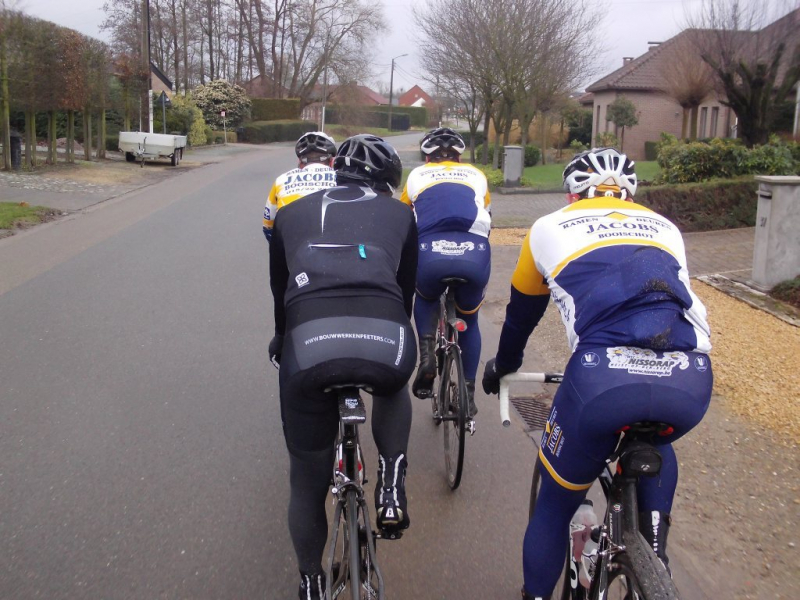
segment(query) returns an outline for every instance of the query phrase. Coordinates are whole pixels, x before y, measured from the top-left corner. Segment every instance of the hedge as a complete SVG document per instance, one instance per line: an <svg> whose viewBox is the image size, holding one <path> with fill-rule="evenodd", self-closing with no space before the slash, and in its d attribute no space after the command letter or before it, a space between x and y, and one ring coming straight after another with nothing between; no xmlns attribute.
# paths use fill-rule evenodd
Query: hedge
<svg viewBox="0 0 800 600"><path fill-rule="evenodd" d="M238 141L238 137L236 131L229 130L225 131L214 130L212 134L212 139L208 141L211 144L221 144L225 143L227 138L227 143L235 143Z"/></svg>
<svg viewBox="0 0 800 600"><path fill-rule="evenodd" d="M790 175L798 172L800 165L792 154L796 149L773 138L767 145L746 148L740 140L720 139L712 139L709 143L701 142L685 143L668 134L662 134L662 138L658 145L658 163L661 168L660 181L667 183L682 183L706 181L716 178L729 178L751 174L774 175Z"/></svg>
<svg viewBox="0 0 800 600"><path fill-rule="evenodd" d="M280 121L255 121L247 124L237 130L239 142L257 143L265 143L287 141L295 141L306 132L318 130L318 126L315 122L298 120L284 120Z"/></svg>
<svg viewBox="0 0 800 600"><path fill-rule="evenodd" d="M300 100L296 98L286 99L251 98L251 116L253 121L294 120L299 119L301 113Z"/></svg>
<svg viewBox="0 0 800 600"><path fill-rule="evenodd" d="M363 125L373 127L386 127L388 123L388 106L382 105L369 106L359 105L328 105L326 112L326 121L332 124L355 125ZM393 129L408 130L411 126L423 128L427 127L427 108L421 107L392 106L392 113ZM394 123L399 123L403 127L396 127ZM374 113L378 116L369 116ZM403 119L398 122L398 118Z"/></svg>
<svg viewBox="0 0 800 600"><path fill-rule="evenodd" d="M670 219L683 232L711 231L754 226L756 221L757 201L757 183L749 179L734 181L722 181L664 186L639 187L635 201Z"/></svg>
<svg viewBox="0 0 800 600"><path fill-rule="evenodd" d="M326 121L331 124L351 125L375 128L386 128L388 124L389 114L387 109L383 107L376 107L384 110L372 110L373 107L339 107L326 110ZM410 117L408 114L398 113L392 110L392 130L405 131L410 129Z"/></svg>

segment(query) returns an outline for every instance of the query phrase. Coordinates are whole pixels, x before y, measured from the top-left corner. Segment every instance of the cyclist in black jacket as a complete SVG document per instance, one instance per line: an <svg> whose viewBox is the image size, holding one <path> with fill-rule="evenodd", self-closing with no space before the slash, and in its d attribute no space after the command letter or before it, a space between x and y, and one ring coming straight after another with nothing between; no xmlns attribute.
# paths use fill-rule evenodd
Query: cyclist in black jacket
<svg viewBox="0 0 800 600"><path fill-rule="evenodd" d="M333 384L365 384L373 392L372 431L380 455L375 497L379 529L403 529L409 526L405 489L406 455L411 422L411 400L406 386L416 364L416 340L410 323L417 265L417 232L412 210L390 196L401 181L402 167L396 151L379 137L358 134L342 143L334 162L338 186L310 194L280 209L275 219L270 255L270 273L275 315L275 336L269 346L270 359L280 367L280 396L283 427L290 458L290 481L289 526L301 573L300 598L322 598L325 585L321 562L327 535L326 501L334 458L334 443L338 428L338 407L335 394L323 390Z"/></svg>

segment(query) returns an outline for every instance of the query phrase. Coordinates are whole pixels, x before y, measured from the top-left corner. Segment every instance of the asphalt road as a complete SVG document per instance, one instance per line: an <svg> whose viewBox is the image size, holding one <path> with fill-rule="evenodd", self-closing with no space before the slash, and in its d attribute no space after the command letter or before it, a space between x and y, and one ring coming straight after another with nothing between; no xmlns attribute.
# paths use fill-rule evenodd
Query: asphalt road
<svg viewBox="0 0 800 600"><path fill-rule="evenodd" d="M221 152L218 161L98 206L84 213L0 241L0 598L95 599L100 598L295 599L298 577L285 517L288 495L287 457L280 426L276 372L267 361L267 345L272 333L272 304L268 286L267 249L259 222L270 181L295 163L290 144ZM521 582L521 547L534 445L519 421L503 430L494 400L479 395L478 433L469 440L462 488L452 493L445 483L441 431L430 422L428 401L416 401L409 456L408 489L412 527L400 542L381 542L379 551L389 599L517 599ZM500 249L506 261L493 272L492 294L503 297L516 250ZM416 159L416 135L392 138L408 165ZM484 358L496 347L497 325L483 318ZM368 475L374 481L376 450L364 434Z"/></svg>

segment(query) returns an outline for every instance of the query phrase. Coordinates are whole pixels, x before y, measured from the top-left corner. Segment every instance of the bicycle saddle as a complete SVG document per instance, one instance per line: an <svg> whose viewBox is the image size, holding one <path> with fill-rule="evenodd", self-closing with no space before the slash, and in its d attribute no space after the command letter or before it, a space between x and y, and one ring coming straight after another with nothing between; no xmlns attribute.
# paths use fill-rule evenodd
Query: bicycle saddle
<svg viewBox="0 0 800 600"><path fill-rule="evenodd" d="M645 421L635 423L625 427L620 431L626 433L619 450L618 472L632 476L646 476L651 477L659 474L662 463L662 458L657 448L643 439L658 435L668 435L674 431L671 425L660 422L650 422Z"/></svg>
<svg viewBox="0 0 800 600"><path fill-rule="evenodd" d="M455 277L445 277L440 280L440 282L448 286L453 286L466 283L469 281L463 278Z"/></svg>

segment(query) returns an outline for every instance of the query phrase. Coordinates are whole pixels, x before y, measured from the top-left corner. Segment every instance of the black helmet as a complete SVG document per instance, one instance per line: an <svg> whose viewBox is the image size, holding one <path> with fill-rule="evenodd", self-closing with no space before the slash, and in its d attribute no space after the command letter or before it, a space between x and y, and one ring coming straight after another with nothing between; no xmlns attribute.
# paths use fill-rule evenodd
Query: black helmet
<svg viewBox="0 0 800 600"><path fill-rule="evenodd" d="M460 155L464 152L466 146L462 137L456 132L449 128L436 128L427 133L422 140L420 144L420 150L427 155L432 155L440 151L446 154L452 154L451 150Z"/></svg>
<svg viewBox="0 0 800 600"><path fill-rule="evenodd" d="M593 198L603 196L613 196L625 200L634 196L637 188L637 177L634 170L634 162L614 148L595 148L575 155L565 168L562 176L565 190L582 198Z"/></svg>
<svg viewBox="0 0 800 600"><path fill-rule="evenodd" d="M359 134L344 141L340 146L333 163L333 167L341 178L369 183L384 184L393 190L399 186L402 180L402 163L397 153L393 147L381 138L370 134Z"/></svg>
<svg viewBox="0 0 800 600"><path fill-rule="evenodd" d="M334 139L323 132L317 131L306 133L299 138L295 147L295 151L298 158L302 158L309 153L318 153L329 156L334 156L336 152L336 148Z"/></svg>

